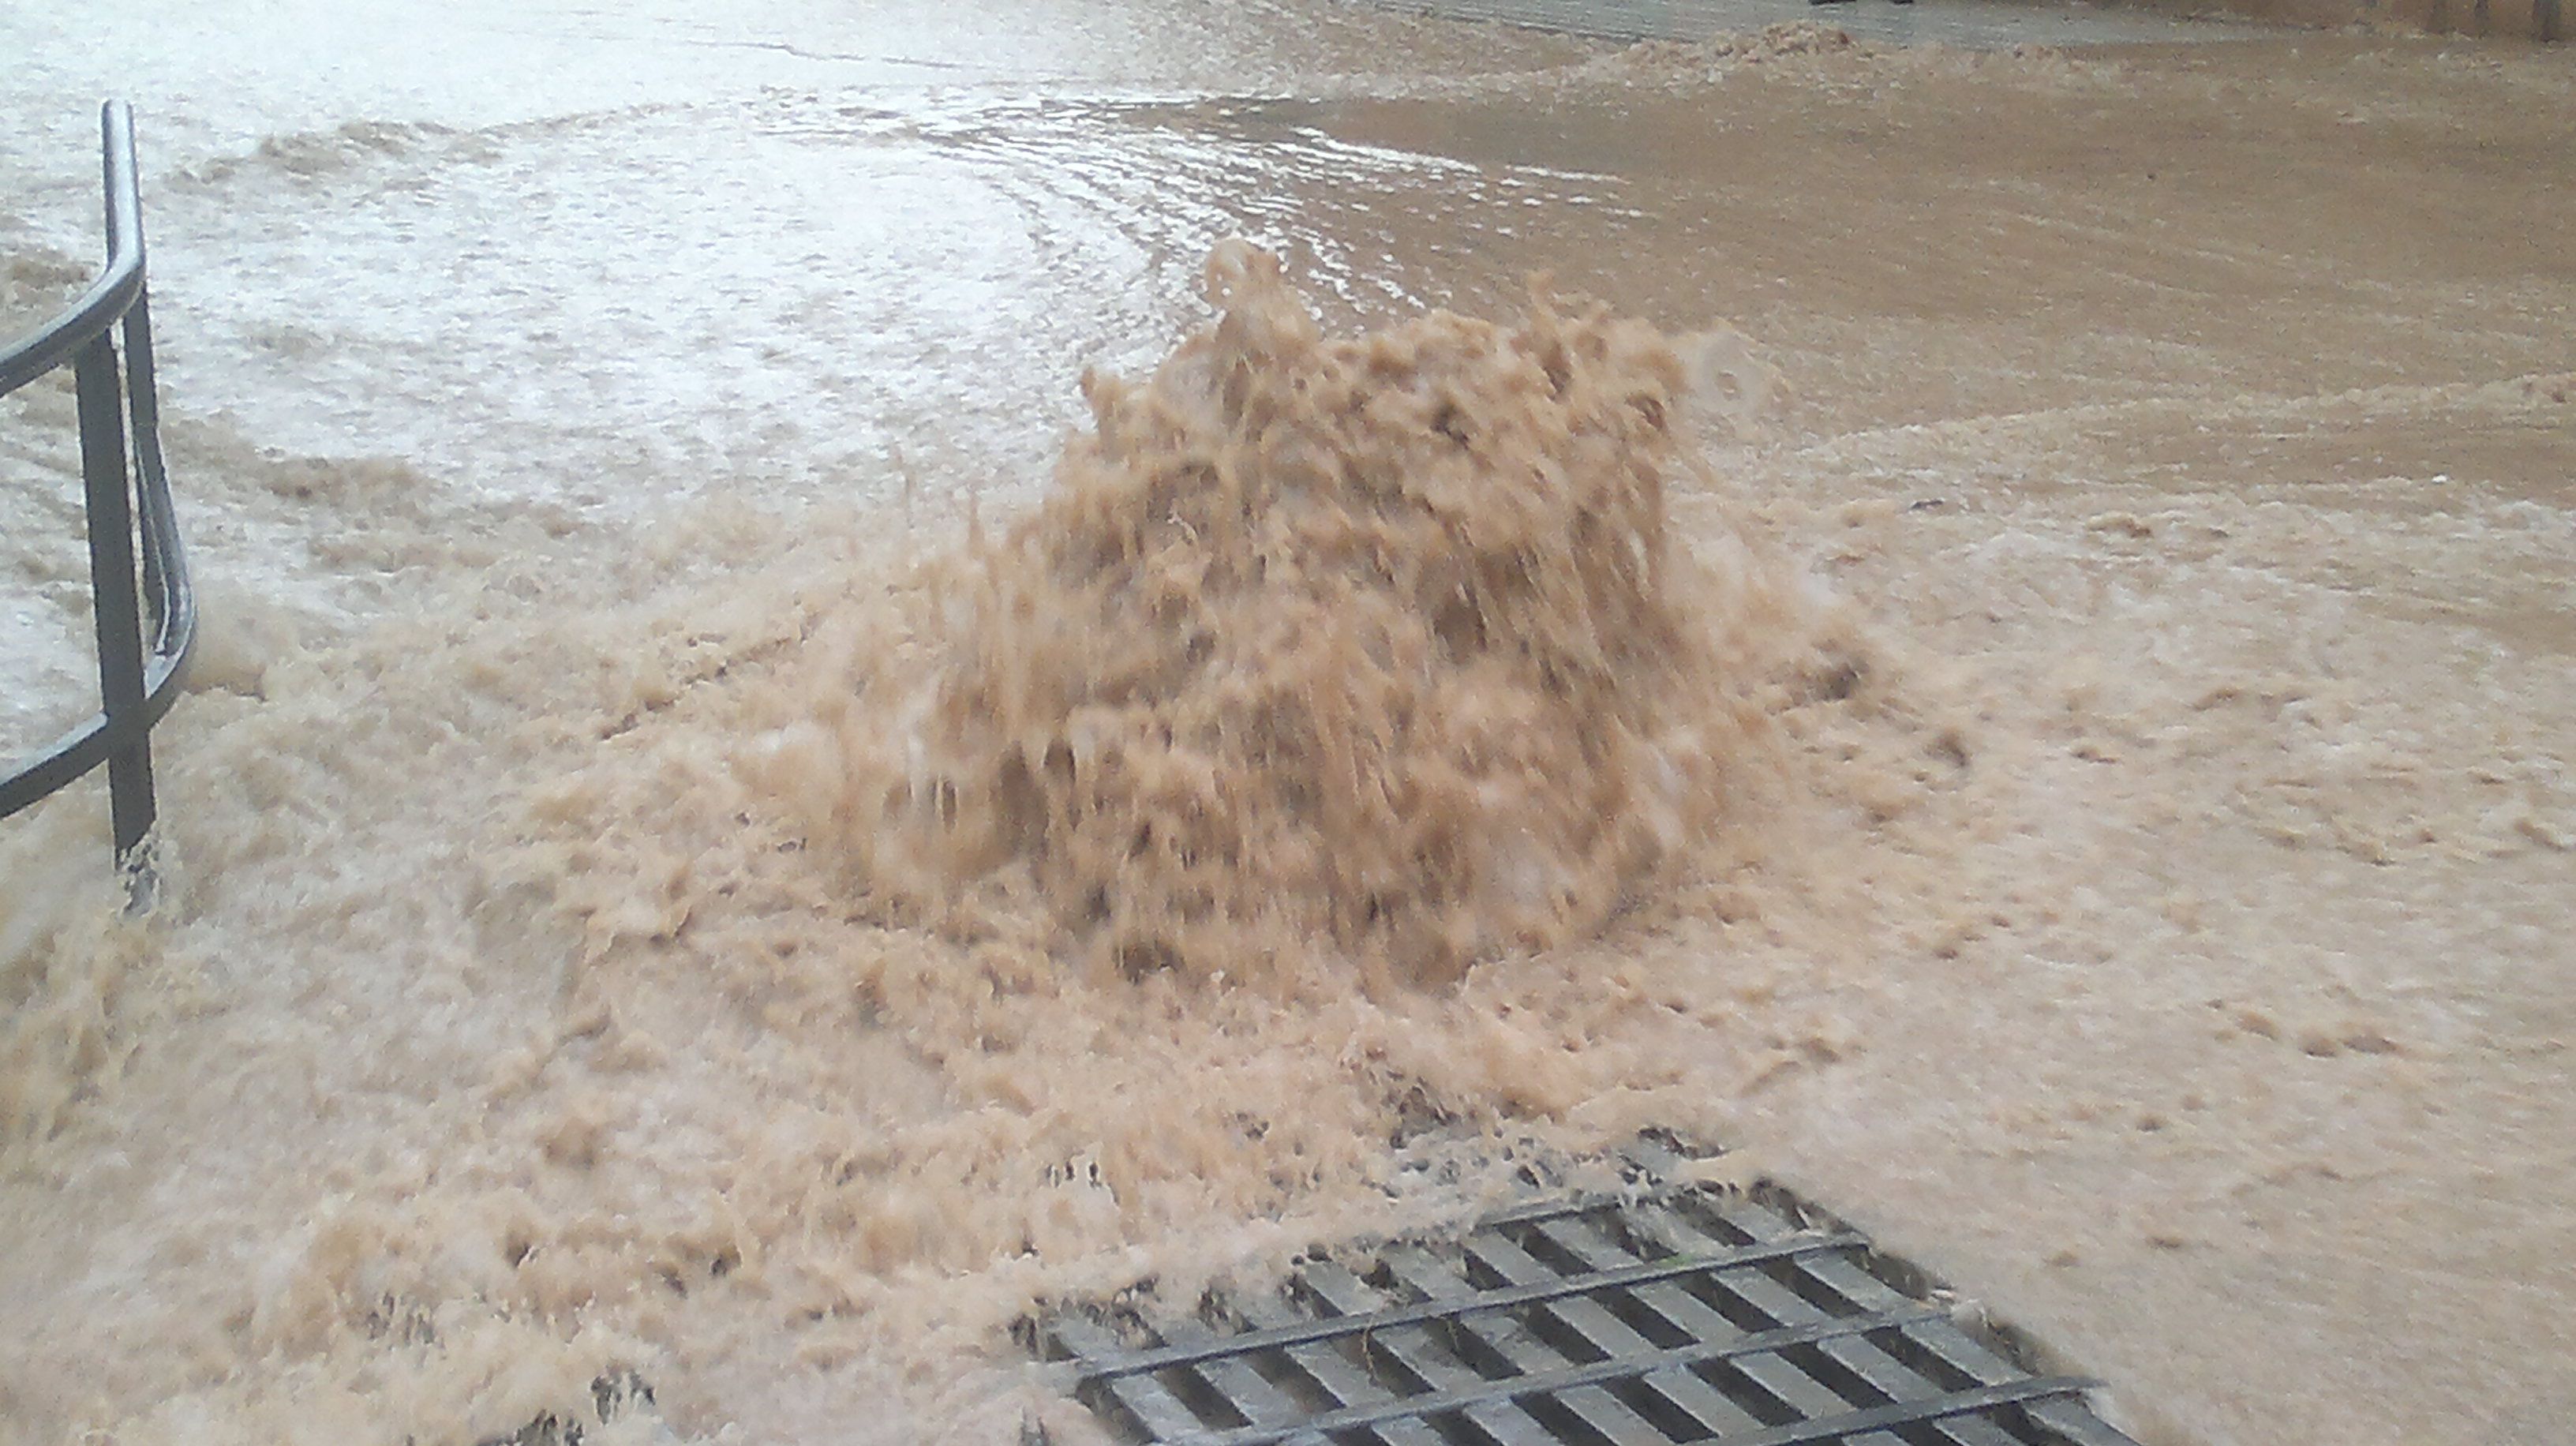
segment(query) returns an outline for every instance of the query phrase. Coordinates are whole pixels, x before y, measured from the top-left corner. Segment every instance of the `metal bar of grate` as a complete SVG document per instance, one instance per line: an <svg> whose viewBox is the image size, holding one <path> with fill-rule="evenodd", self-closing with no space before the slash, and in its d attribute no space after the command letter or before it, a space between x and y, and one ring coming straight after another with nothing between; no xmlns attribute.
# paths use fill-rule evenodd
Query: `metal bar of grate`
<svg viewBox="0 0 2576 1446"><path fill-rule="evenodd" d="M1634 1257L1622 1245L1581 1221L1556 1221L1538 1226L1534 1244L1585 1269L1610 1269ZM1830 1416L1844 1410L1845 1402L1794 1366L1766 1351L1742 1365L1749 1375L1759 1371L1763 1387L1811 1414ZM1816 1339L1829 1357L1850 1349L1830 1316L1815 1308L1782 1308L1759 1296L1779 1287L1755 1270L1733 1272L1727 1278L1733 1291L1760 1304L1776 1326L1762 1335L1823 1324L1828 1328ZM1659 1287L1655 1294L1637 1293L1636 1304L1668 1329L1721 1337L1741 1330L1705 1303L1679 1290ZM1888 1437L1862 1437L1853 1446L1903 1446Z"/></svg>
<svg viewBox="0 0 2576 1446"><path fill-rule="evenodd" d="M1049 1356L1071 1362L1074 1391L1123 1441L1156 1446L1671 1446L1702 1441L1757 1446L1833 1441L1860 1446L2136 1446L2086 1405L2087 1378L2030 1371L2002 1342L1971 1333L1925 1297L1921 1274L1869 1251L1865 1239L1783 1197L1756 1198L1718 1187L1654 1182L1617 1200L1538 1201L1497 1215L1453 1245L1392 1244L1355 1266L1311 1259L1280 1297L1218 1302L1158 1329L1133 1312L1115 1330L1096 1313L1065 1312L1039 1333ZM1635 1157L1666 1182L1688 1162L1650 1146Z"/></svg>
<svg viewBox="0 0 2576 1446"><path fill-rule="evenodd" d="M1226 1340L1168 1346L1138 1354L1101 1374L1148 1372L1251 1349L1315 1342L1477 1311L1506 1310L1572 1294L1771 1260L1803 1252L1844 1248L1864 1243L1856 1234L1840 1233L1781 1240L1707 1254L1690 1253L1638 1264L1597 1279L1529 1281L1516 1286L1479 1293L1464 1303L1427 1299L1399 1306L1337 1314Z"/></svg>
<svg viewBox="0 0 2576 1446"><path fill-rule="evenodd" d="M1333 1346L1308 1344L1289 1347L1284 1351L1285 1361L1301 1380L1320 1393L1316 1410L1347 1409L1398 1399L1397 1393L1381 1380L1381 1373L1347 1357ZM1423 1419L1396 1420L1380 1434L1385 1446L1440 1446L1442 1439ZM1242 1315L1255 1329L1282 1326L1295 1318L1295 1306L1287 1299L1262 1299L1246 1303ZM1388 1343L1405 1334L1400 1329L1376 1339Z"/></svg>
<svg viewBox="0 0 2576 1446"><path fill-rule="evenodd" d="M1547 1320L1581 1341L1581 1351L1613 1359L1634 1358L1653 1351L1652 1342L1614 1314L1608 1303L1615 1293L1599 1297L1578 1299L1547 1311ZM1729 1400L1722 1390L1696 1391L1675 1381L1676 1369L1687 1363L1675 1360L1670 1366L1642 1373L1640 1381L1671 1408L1691 1418L1686 1434L1694 1437L1716 1425L1692 1406L1716 1412L1716 1421L1732 1417L1740 1430L1759 1423L1738 1404L1732 1412L1708 1402L1708 1396ZM1490 1229L1477 1232L1463 1246L1467 1262L1508 1281L1529 1282L1546 1276L1547 1268L1511 1244L1506 1231ZM1706 1359L1735 1372L1766 1373L1765 1346L1739 1352L1747 1332L1720 1318L1716 1330L1697 1339L1721 1348ZM1612 1273L1605 1272L1588 1278L1601 1280ZM1721 1252L1711 1260L1726 1259L1729 1252Z"/></svg>
<svg viewBox="0 0 2576 1446"><path fill-rule="evenodd" d="M1926 1379L1884 1349L1870 1342L1833 1342L1821 1354L1878 1404L1941 1395L1942 1383ZM1782 1323L1830 1318L1826 1307L1790 1285L1769 1277L1749 1273L1731 1283L1733 1289L1766 1315ZM1771 1239L1790 1228L1788 1223L1752 1201L1716 1203L1712 1210L1739 1234L1753 1240ZM1676 1212L1652 1208L1637 1213L1637 1223L1657 1241L1673 1249L1709 1249L1714 1242L1694 1229ZM2008 1438L1986 1423L1969 1422L1935 1428L1935 1440L1955 1446L2011 1446ZM1853 1446L1904 1446L1895 1436L1883 1434L1858 1438Z"/></svg>
<svg viewBox="0 0 2576 1446"><path fill-rule="evenodd" d="M1689 1347L1605 1360L1582 1366L1508 1378L1513 1391L1530 1396L1554 1394L1761 1352L1768 1352L1929 1319L1925 1314L1854 1322L1831 1322L1761 1333L1728 1346ZM1461 1385L1362 1407L1344 1408L1295 1421L1219 1432L1198 1431L1183 1438L1207 1446L1264 1446L1301 1431L1335 1431L1352 1427L1467 1410L1495 1398L1494 1383L1477 1378L1475 1385Z"/></svg>
<svg viewBox="0 0 2576 1446"><path fill-rule="evenodd" d="M1554 1438L1515 1400L1495 1397L1472 1354L1455 1349L1459 1339L1440 1340L1427 1327L1415 1326L1359 1338L1372 1359L1391 1364L1432 1393L1477 1381L1457 1410L1457 1419L1481 1435L1502 1443L1542 1443ZM1348 1313L1367 1311L1384 1299L1377 1290L1327 1260L1305 1271L1300 1284L1328 1307ZM1441 1414L1436 1408L1405 1412L1415 1420L1437 1421Z"/></svg>

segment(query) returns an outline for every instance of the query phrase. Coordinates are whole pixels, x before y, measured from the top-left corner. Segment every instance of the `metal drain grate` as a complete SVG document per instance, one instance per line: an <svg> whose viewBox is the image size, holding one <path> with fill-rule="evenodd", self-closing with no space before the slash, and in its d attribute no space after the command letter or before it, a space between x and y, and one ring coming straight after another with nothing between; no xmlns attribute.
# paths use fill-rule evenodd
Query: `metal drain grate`
<svg viewBox="0 0 2576 1446"><path fill-rule="evenodd" d="M1171 1446L1361 1446L1652 1446L1705 1441L1755 1446L1843 1440L1865 1446L2135 1446L2083 1404L2086 1378L2033 1374L1926 1299L1921 1277L1838 1224L1817 1225L1789 1198L1685 1185L1626 1201L1538 1205L1490 1220L1456 1246L1391 1246L1356 1267L1319 1260L1303 1265L1283 1298L1208 1303L1187 1323L1159 1327L1068 1313L1039 1332L1046 1355L1074 1363L1076 1395L1123 1441Z"/></svg>

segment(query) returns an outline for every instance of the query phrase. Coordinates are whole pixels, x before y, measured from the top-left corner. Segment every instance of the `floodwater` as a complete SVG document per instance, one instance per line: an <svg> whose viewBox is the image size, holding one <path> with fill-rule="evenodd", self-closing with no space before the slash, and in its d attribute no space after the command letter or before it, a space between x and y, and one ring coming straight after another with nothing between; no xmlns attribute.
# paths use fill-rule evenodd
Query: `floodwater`
<svg viewBox="0 0 2576 1446"><path fill-rule="evenodd" d="M1524 1163L1562 1172L1649 1125L1711 1141L1860 1222L2111 1386L2110 1410L2148 1442L2552 1441L2576 1412L2576 663L2576 58L2551 50L2330 34L2095 51L1883 49L1816 31L1634 49L1330 5L981 0L789 16L748 6L105 7L0 18L0 329L58 305L91 264L97 97L137 102L173 477L208 604L202 665L159 740L172 900L146 923L118 920L94 785L0 828L0 1440L476 1442L596 1411L591 1382L630 1371L653 1389L586 1440L1085 1440L1008 1334L1036 1302L1267 1280L1309 1243L1470 1219ZM39 743L91 706L67 393L40 387L0 421L0 748ZM1315 850L1449 819L1444 873ZM1313 705L1297 746L1230 731L1263 697ZM1186 825L1130 855L1082 831L1096 817ZM1212 477L1250 510L1231 521L1173 480ZM1277 804L1217 828L1210 799Z"/></svg>

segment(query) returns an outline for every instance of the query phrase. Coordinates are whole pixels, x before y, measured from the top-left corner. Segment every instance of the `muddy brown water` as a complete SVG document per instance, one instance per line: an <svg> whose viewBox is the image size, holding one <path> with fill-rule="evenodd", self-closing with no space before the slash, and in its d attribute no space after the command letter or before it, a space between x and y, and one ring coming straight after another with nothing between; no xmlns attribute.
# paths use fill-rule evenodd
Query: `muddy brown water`
<svg viewBox="0 0 2576 1446"><path fill-rule="evenodd" d="M1649 1123L1728 1143L2113 1383L2112 1408L2147 1441L2549 1441L2576 1408L2576 1108L2570 1094L2576 504L2576 72L2554 51L2334 35L2082 51L1885 50L1816 31L1635 50L1305 4L1228 12L998 3L953 17L736 18L467 10L391 43L241 14L220 85L139 18L101 40L12 18L39 80L13 96L0 239L17 308L78 264L92 202L79 111L104 73L168 80L148 173L175 468L213 600L207 667L168 727L166 812L179 901L146 926L118 923L99 871L101 800L78 793L0 830L0 1439L479 1441L585 1405L603 1370L639 1370L656 1399L597 1438L975 1440L1085 1431L1008 1340L1033 1302L1268 1280L1308 1242L1469 1220L1531 1159L1566 1169ZM1209 248L1238 231L1281 254L1330 335L1401 326L1435 306L1511 322L1534 270L1669 334L1694 366L1701 467L1667 479L1668 533L1716 578L1700 619L1722 654L1758 660L1830 645L1841 686L1763 692L1770 762L1692 857L1584 940L1486 958L1456 987L1365 989L1318 952L1269 987L1099 976L1008 890L967 917L890 913L819 827L808 723L981 633L923 562L1035 514L1089 365L1139 377L1212 314L1197 293ZM11 742L82 706L58 396L17 402L0 456Z"/></svg>

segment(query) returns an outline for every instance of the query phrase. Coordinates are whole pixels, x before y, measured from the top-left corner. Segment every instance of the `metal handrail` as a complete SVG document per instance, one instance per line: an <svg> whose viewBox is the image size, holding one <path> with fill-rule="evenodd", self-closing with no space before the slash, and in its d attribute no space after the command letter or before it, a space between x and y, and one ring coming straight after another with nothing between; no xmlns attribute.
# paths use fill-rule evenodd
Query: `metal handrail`
<svg viewBox="0 0 2576 1446"><path fill-rule="evenodd" d="M108 766L116 858L137 908L149 905L154 878L144 844L155 818L149 732L174 704L196 637L196 607L160 447L139 188L130 109L112 100L101 111L107 262L97 278L67 311L0 352L0 395L5 395L68 363L74 368L101 686L102 710L0 778L0 819L17 813L100 766ZM147 611L153 624L150 650L144 647L142 616ZM121 329L125 352L120 366L116 340ZM140 541L140 589L136 573L136 542Z"/></svg>

